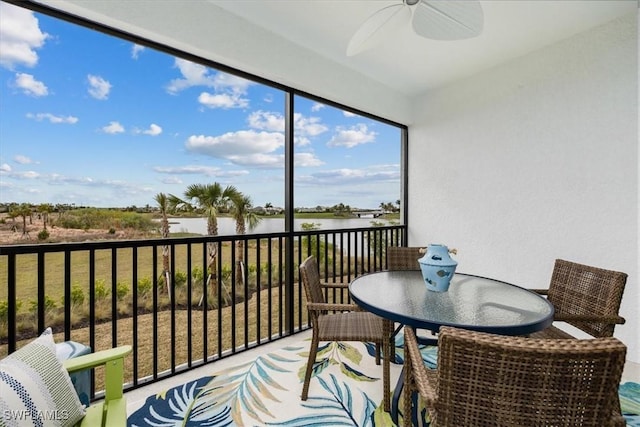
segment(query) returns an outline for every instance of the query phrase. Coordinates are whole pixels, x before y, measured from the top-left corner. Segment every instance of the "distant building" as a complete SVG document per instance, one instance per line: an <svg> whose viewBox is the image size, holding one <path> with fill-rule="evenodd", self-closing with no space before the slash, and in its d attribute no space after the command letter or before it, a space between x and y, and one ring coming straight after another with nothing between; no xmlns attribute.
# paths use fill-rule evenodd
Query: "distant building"
<svg viewBox="0 0 640 427"><path fill-rule="evenodd" d="M283 214L284 212L284 208L278 207L269 207L257 206L252 209L252 212L258 215L274 215Z"/></svg>

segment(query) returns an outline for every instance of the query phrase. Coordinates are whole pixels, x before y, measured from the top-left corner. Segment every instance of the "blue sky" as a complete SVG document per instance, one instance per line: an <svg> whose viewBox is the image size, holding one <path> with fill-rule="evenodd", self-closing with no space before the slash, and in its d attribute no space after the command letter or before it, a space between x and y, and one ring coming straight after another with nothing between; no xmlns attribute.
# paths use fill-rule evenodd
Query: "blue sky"
<svg viewBox="0 0 640 427"><path fill-rule="evenodd" d="M254 205L284 206L284 95L281 91L94 31L0 2L0 202L61 203L107 207L154 205L153 197L160 192L182 195L189 184L219 183L234 186L251 197ZM357 208L371 208L400 199L400 129L301 97L295 97L295 205L299 207L344 203Z"/></svg>

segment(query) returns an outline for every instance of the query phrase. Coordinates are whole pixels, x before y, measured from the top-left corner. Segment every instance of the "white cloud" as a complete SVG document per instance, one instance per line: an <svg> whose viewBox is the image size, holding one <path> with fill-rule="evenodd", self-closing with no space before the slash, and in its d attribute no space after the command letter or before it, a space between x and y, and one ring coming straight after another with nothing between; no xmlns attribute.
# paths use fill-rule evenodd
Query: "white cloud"
<svg viewBox="0 0 640 427"><path fill-rule="evenodd" d="M250 85L253 84L252 82L243 78L229 74L221 72L217 72L215 76L214 83L214 88L217 90L230 90L236 92L240 92L245 93Z"/></svg>
<svg viewBox="0 0 640 427"><path fill-rule="evenodd" d="M183 184L183 181L178 177L173 176L169 176L160 180L163 184L173 185L174 184Z"/></svg>
<svg viewBox="0 0 640 427"><path fill-rule="evenodd" d="M48 176L51 184L73 184L90 186L95 184L98 182L93 179L89 177L69 177L55 173Z"/></svg>
<svg viewBox="0 0 640 427"><path fill-rule="evenodd" d="M398 182L400 178L400 174L399 165L386 165L382 166L374 166L363 169L351 169L345 168L321 171L304 177L299 178L306 183L312 183L318 185L342 185L365 184L369 186L385 182Z"/></svg>
<svg viewBox="0 0 640 427"><path fill-rule="evenodd" d="M60 123L73 124L77 123L79 119L73 116L57 116L50 113L37 113L35 114L31 113L27 113L25 117L39 121L47 120L51 123L57 124Z"/></svg>
<svg viewBox="0 0 640 427"><path fill-rule="evenodd" d="M96 99L101 100L105 100L108 98L112 85L107 81L100 76L88 75L87 77L89 85L88 91L91 96Z"/></svg>
<svg viewBox="0 0 640 427"><path fill-rule="evenodd" d="M198 98L198 102L209 108L221 108L225 109L236 108L245 108L249 106L249 100L246 96L248 88L253 83L245 79L222 72L217 72L202 65L198 64L182 59L176 58L175 63L175 67L179 69L182 77L170 81L166 88L167 92L171 94L176 94L181 91L193 87L202 86L213 89L213 92L201 92Z"/></svg>
<svg viewBox="0 0 640 427"><path fill-rule="evenodd" d="M343 113L344 117L348 117L351 118L356 117L360 117L360 116L354 113L348 111L344 111L343 109Z"/></svg>
<svg viewBox="0 0 640 427"><path fill-rule="evenodd" d="M1 165L0 170L0 175L16 182L8 182L4 187L10 187L19 200L22 195L34 191L42 192L48 195L46 201L58 200L66 202L73 200L80 200L84 203L104 202L106 200L110 200L116 203L121 203L125 196L134 196L131 200L137 200L141 197L150 198L154 192L153 188L123 180L99 179L88 177L67 176L56 173L41 174L34 171L12 171L8 165ZM31 185L38 190L30 189L25 185ZM60 191L52 191L52 187L60 188ZM50 186L46 191L42 185ZM102 191L103 189L109 191L109 193Z"/></svg>
<svg viewBox="0 0 640 427"><path fill-rule="evenodd" d="M250 114L247 119L248 124L251 128L273 132L284 132L284 124L285 126L284 116L278 113L259 110L260 111L255 111Z"/></svg>
<svg viewBox="0 0 640 427"><path fill-rule="evenodd" d="M206 92L202 92L198 98L198 102L209 108L221 108L225 109L238 108L246 108L249 104L249 99L243 98L241 93L225 93L213 94Z"/></svg>
<svg viewBox="0 0 640 427"><path fill-rule="evenodd" d="M137 44L133 44L131 51L131 55L133 59L138 59L140 52L142 52L145 48L144 46Z"/></svg>
<svg viewBox="0 0 640 427"><path fill-rule="evenodd" d="M142 131L142 133L147 135L156 136L162 133L162 129L159 125L155 124L151 124L149 128L149 129Z"/></svg>
<svg viewBox="0 0 640 427"><path fill-rule="evenodd" d="M196 165L186 165L188 166L168 167L162 167L158 166L153 168L153 170L159 173L175 175L203 175L212 177L231 176L236 176L247 175L249 172L245 170L238 170L234 171L226 170L216 167ZM162 181L168 183L183 183L178 177L170 177Z"/></svg>
<svg viewBox="0 0 640 427"><path fill-rule="evenodd" d="M326 105L318 102L317 102L313 104L311 108L311 111L314 112L320 111L322 109L326 107Z"/></svg>
<svg viewBox="0 0 640 427"><path fill-rule="evenodd" d="M13 171L10 167L7 171L7 169L2 169L3 175L16 179L35 179L40 177L41 175L38 173L34 171Z"/></svg>
<svg viewBox="0 0 640 427"><path fill-rule="evenodd" d="M294 145L299 146L299 147L306 146L311 144L311 140L309 138L296 134L294 137Z"/></svg>
<svg viewBox="0 0 640 427"><path fill-rule="evenodd" d="M282 133L262 132L258 132L251 130L245 131L229 132L219 136L212 136L196 135L189 137L186 146L189 151L199 152L214 157L226 158L230 155L246 154L253 153L265 153L272 152L284 145L284 139Z"/></svg>
<svg viewBox="0 0 640 427"><path fill-rule="evenodd" d="M326 163L319 159L312 153L296 153L294 156L294 162L295 166L302 167L311 167L320 166Z"/></svg>
<svg viewBox="0 0 640 427"><path fill-rule="evenodd" d="M214 136L194 135L189 137L185 144L187 151L203 154L216 158L226 159L236 164L246 165L250 165L258 167L272 167L277 163L280 167L283 163L279 157L274 157L274 151L284 146L284 137L282 133L274 132L259 132L252 130L243 131L229 132L219 136Z"/></svg>
<svg viewBox="0 0 640 427"><path fill-rule="evenodd" d="M210 74L208 69L202 65L181 59L176 58L175 65L180 71L183 77L177 79L171 80L167 87L167 92L174 94L182 90L195 86L201 86L214 87L214 77Z"/></svg>
<svg viewBox="0 0 640 427"><path fill-rule="evenodd" d="M217 91L227 90L233 92L245 93L251 82L245 79L221 72L216 72L202 65L191 62L180 58L176 58L175 63L175 67L179 69L183 77L176 79L170 81L166 88L168 92L174 94L185 89L196 86L202 86L214 88Z"/></svg>
<svg viewBox="0 0 640 427"><path fill-rule="evenodd" d="M126 130L124 128L119 122L115 121L111 121L108 126L103 126L102 131L109 134L115 134L122 133Z"/></svg>
<svg viewBox="0 0 640 427"><path fill-rule="evenodd" d="M31 74L21 73L17 73L15 83L17 87L21 89L25 94L38 97L48 95L48 89L44 83L36 80Z"/></svg>
<svg viewBox="0 0 640 427"><path fill-rule="evenodd" d="M319 135L327 131L328 127L321 123L321 119L317 117L306 117L299 113L294 113L294 128L296 132L300 133L304 136L311 136L311 137Z"/></svg>
<svg viewBox="0 0 640 427"><path fill-rule="evenodd" d="M32 159L26 156L22 155L17 155L14 157L14 161L17 163L22 164L29 164L33 163Z"/></svg>
<svg viewBox="0 0 640 427"><path fill-rule="evenodd" d="M252 153L254 154L236 155L231 155L226 158L234 163L239 165L256 167L261 168L281 168L284 164L284 155L280 154L258 153Z"/></svg>
<svg viewBox="0 0 640 427"><path fill-rule="evenodd" d="M299 113L294 113L294 134L296 139L295 143L299 145L306 145L310 143L309 137L313 137L321 134L327 131L328 127L321 123L321 119L317 117L307 117ZM247 120L250 127L256 129L274 132L284 132L285 121L283 115L279 113L259 110L250 114Z"/></svg>
<svg viewBox="0 0 640 427"><path fill-rule="evenodd" d="M327 144L330 147L336 147L341 146L349 148L352 148L358 145L373 142L377 134L373 131L369 131L365 124L359 124L347 129L342 127L338 127L335 134Z"/></svg>
<svg viewBox="0 0 640 427"><path fill-rule="evenodd" d="M38 61L38 56L35 49L42 47L45 41L49 36L40 30L38 20L33 13L25 8L14 6L0 1L0 65L12 71L18 65L23 65L28 67L32 67L36 65Z"/></svg>

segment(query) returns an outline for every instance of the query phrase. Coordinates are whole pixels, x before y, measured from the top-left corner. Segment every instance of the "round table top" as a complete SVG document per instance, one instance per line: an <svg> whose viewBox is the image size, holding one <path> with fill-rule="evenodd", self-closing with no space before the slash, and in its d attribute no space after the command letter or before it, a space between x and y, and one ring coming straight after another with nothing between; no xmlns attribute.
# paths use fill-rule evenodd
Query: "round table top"
<svg viewBox="0 0 640 427"><path fill-rule="evenodd" d="M502 281L458 273L454 274L447 292L435 292L427 289L420 271L382 271L363 275L353 280L349 286L351 297L360 306L375 314L402 324L437 332L442 325L506 335L524 335L544 329L552 324L554 311L553 306L546 299L531 291Z"/></svg>

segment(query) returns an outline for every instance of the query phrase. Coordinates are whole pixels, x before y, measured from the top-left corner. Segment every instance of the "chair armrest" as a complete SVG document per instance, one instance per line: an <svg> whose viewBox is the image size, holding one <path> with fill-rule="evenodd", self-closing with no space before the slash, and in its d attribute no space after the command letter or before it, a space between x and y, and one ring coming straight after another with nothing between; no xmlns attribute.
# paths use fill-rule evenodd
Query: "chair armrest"
<svg viewBox="0 0 640 427"><path fill-rule="evenodd" d="M323 303L307 303L307 309L311 311L365 311L355 304L345 304Z"/></svg>
<svg viewBox="0 0 640 427"><path fill-rule="evenodd" d="M103 365L105 366L105 401L107 404L112 401L122 398L123 394L124 362L124 357L131 353L132 349L130 345L118 347L89 354L66 360L63 365L70 373L81 370L93 368Z"/></svg>
<svg viewBox="0 0 640 427"><path fill-rule="evenodd" d="M348 289L349 284L347 283L335 282L337 283L327 282L323 282L319 285L323 288L327 288L332 289L332 288L337 289Z"/></svg>
<svg viewBox="0 0 640 427"><path fill-rule="evenodd" d="M69 373L86 369L93 368L103 365L110 361L118 359L122 359L132 351L131 346L127 345L80 356L70 359L64 360L63 365Z"/></svg>
<svg viewBox="0 0 640 427"><path fill-rule="evenodd" d="M624 324L627 320L620 316L583 315L560 314L556 313L554 316L554 321L573 322L596 322L612 324Z"/></svg>
<svg viewBox="0 0 640 427"><path fill-rule="evenodd" d="M405 327L404 331L405 339L405 358L410 358L410 373L405 372L405 375L412 375L414 384L427 407L432 409L437 397L436 389L437 385L433 382L436 381L436 371L429 372L425 365L417 342L417 338L413 329L409 327Z"/></svg>

